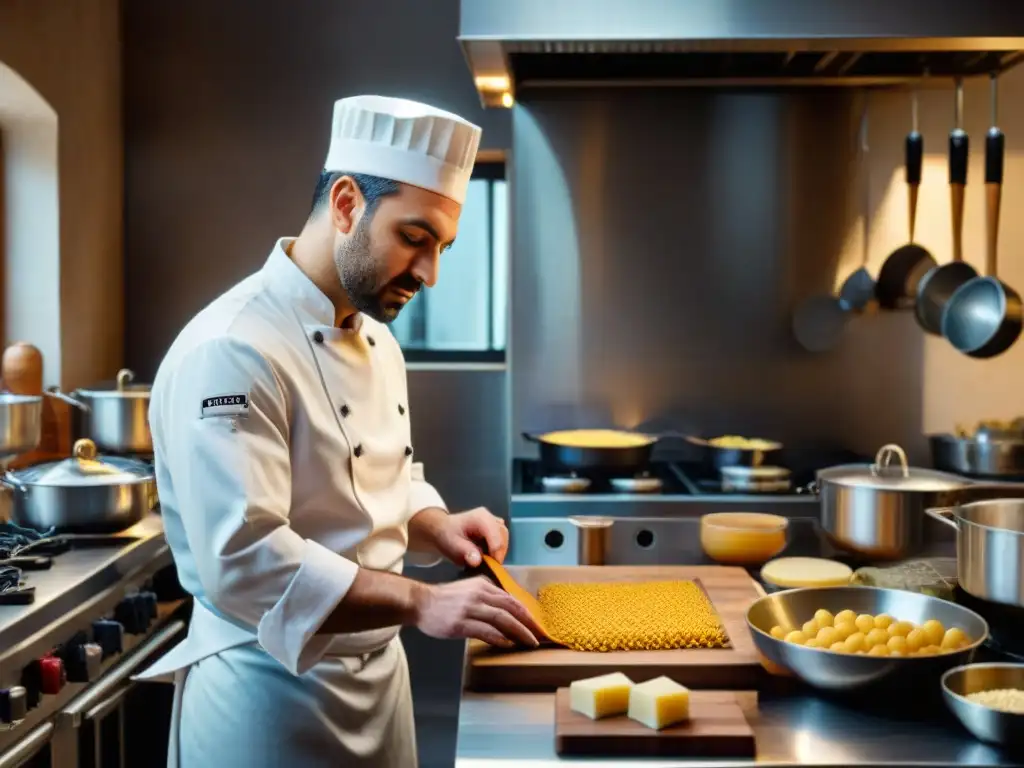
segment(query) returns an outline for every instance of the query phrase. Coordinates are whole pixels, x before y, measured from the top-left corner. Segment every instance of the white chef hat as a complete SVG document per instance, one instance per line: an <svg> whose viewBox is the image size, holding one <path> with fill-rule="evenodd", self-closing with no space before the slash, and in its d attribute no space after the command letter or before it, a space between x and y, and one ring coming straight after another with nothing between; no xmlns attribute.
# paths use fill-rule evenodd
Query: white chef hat
<svg viewBox="0 0 1024 768"><path fill-rule="evenodd" d="M373 175L434 191L459 203L463 203L479 145L481 128L456 115L412 100L370 95L363 95L337 100L334 107L331 141L324 168L328 172L347 172Z"/></svg>

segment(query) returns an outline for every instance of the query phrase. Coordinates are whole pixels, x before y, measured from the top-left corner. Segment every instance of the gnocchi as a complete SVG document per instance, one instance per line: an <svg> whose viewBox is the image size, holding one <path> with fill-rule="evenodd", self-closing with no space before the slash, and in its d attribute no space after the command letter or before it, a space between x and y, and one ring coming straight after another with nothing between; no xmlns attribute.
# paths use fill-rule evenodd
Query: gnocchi
<svg viewBox="0 0 1024 768"><path fill-rule="evenodd" d="M820 609L801 625L792 627L778 625L771 628L770 635L783 641L830 652L876 656L911 657L927 656L958 651L971 645L973 640L959 627L945 627L939 620L931 619L919 625L885 614L874 615L845 610L833 614L825 609Z"/></svg>

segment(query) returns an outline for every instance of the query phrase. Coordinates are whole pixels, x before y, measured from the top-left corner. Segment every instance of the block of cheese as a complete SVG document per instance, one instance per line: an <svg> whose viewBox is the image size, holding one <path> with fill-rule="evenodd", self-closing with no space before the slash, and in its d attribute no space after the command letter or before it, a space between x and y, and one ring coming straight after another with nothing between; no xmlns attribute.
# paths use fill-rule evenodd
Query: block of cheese
<svg viewBox="0 0 1024 768"><path fill-rule="evenodd" d="M690 693L688 689L667 677L662 676L633 686L629 696L628 717L652 729L658 730L689 719L689 703Z"/></svg>
<svg viewBox="0 0 1024 768"><path fill-rule="evenodd" d="M796 557L774 559L765 564L761 571L761 579L770 584L784 588L842 586L848 585L853 574L851 567L837 561L816 558Z"/></svg>
<svg viewBox="0 0 1024 768"><path fill-rule="evenodd" d="M596 720L602 718L626 713L629 706L630 692L634 685L633 681L622 672L616 672L591 678L575 681L570 684L570 707L574 711Z"/></svg>

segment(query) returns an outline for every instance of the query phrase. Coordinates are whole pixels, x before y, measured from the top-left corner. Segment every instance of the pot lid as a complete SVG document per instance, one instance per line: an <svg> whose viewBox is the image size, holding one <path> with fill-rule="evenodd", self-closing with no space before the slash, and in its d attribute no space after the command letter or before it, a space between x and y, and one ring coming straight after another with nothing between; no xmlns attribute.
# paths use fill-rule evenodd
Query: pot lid
<svg viewBox="0 0 1024 768"><path fill-rule="evenodd" d="M138 397L149 398L152 385L143 383L135 383L135 373L129 369L121 369L118 373L114 382L103 384L90 388L81 388L75 391L82 395L93 397Z"/></svg>
<svg viewBox="0 0 1024 768"><path fill-rule="evenodd" d="M63 460L36 465L7 474L15 484L39 486L99 486L131 484L153 479L153 469L143 462L123 457L98 456L95 444L89 439L81 439L75 442L72 457Z"/></svg>
<svg viewBox="0 0 1024 768"><path fill-rule="evenodd" d="M823 470L818 473L818 478L848 486L862 486L885 490L932 492L953 490L969 484L963 478L947 473L908 466L906 455L901 446L889 444L882 447L877 454L873 464L842 465ZM894 455L899 458L899 464L892 467L891 460Z"/></svg>

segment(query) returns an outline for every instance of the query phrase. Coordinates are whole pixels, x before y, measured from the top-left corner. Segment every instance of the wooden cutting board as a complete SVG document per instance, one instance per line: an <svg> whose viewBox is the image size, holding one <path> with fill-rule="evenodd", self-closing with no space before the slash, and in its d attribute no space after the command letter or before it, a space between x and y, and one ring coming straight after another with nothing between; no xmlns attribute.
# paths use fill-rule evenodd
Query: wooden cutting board
<svg viewBox="0 0 1024 768"><path fill-rule="evenodd" d="M478 691L553 691L575 680L621 670L637 683L665 675L692 689L753 689L764 674L745 620L746 610L760 595L748 573L743 568L720 566L606 566L550 567L510 566L507 571L523 589L535 596L540 586L550 583L587 582L632 582L658 580L698 580L716 609L729 637L731 647L722 649L687 649L652 651L581 652L547 644L535 649L498 649L478 641L468 642L464 674L465 688Z"/></svg>
<svg viewBox="0 0 1024 768"><path fill-rule="evenodd" d="M690 709L691 717L689 721L657 731L648 728L624 715L595 721L570 709L569 688L561 688L556 691L555 712L555 751L561 756L639 757L753 757L757 753L754 733L745 716L735 693L728 691L691 691Z"/></svg>

